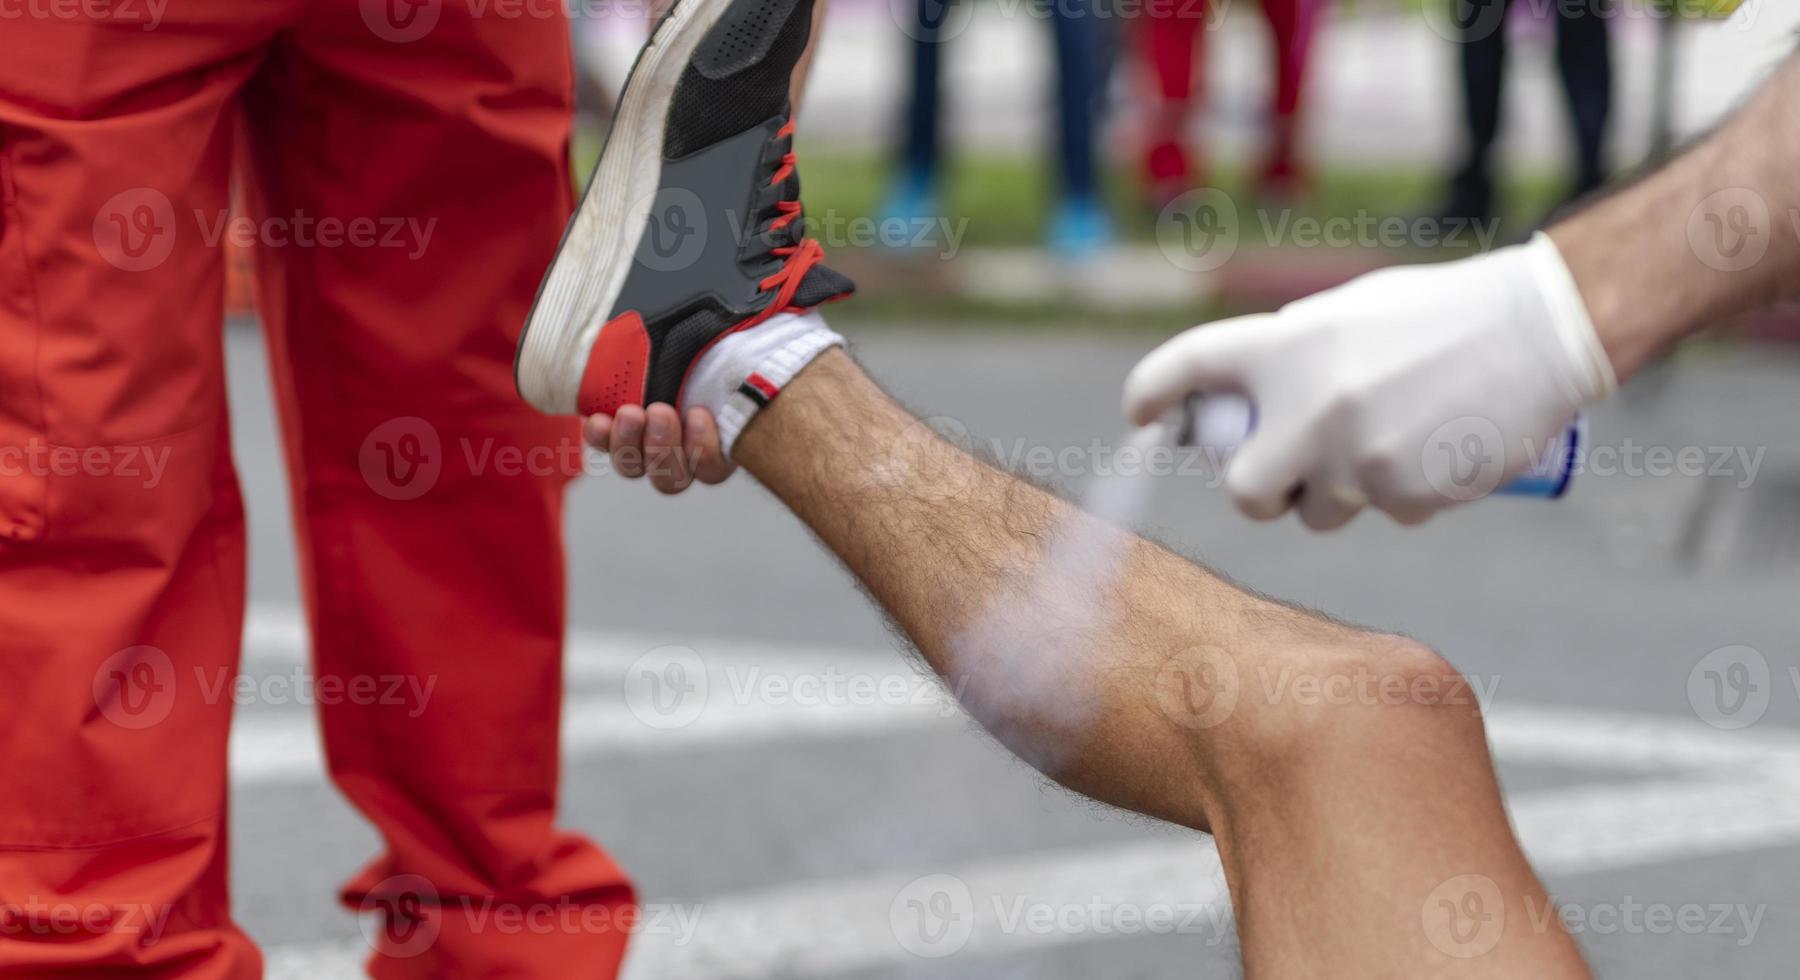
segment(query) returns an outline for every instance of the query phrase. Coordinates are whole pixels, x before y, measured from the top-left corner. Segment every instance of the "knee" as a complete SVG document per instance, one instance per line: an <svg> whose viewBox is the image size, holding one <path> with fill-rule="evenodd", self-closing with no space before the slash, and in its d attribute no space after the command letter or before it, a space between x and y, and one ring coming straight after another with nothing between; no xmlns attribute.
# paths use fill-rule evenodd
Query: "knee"
<svg viewBox="0 0 1800 980"><path fill-rule="evenodd" d="M1366 765L1401 764L1425 750L1450 759L1486 759L1486 738L1477 686L1428 645L1394 635L1343 631L1324 640L1295 644L1249 666L1249 677L1239 679L1238 706L1221 735L1226 754L1219 758L1220 773L1235 783L1280 784L1288 777L1310 780L1353 772Z"/></svg>

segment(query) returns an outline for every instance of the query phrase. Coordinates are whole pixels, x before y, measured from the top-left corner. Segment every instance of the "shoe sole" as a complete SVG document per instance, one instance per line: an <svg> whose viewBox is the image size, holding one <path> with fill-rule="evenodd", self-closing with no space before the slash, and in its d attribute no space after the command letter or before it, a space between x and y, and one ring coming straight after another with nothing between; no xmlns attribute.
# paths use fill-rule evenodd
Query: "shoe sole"
<svg viewBox="0 0 1800 980"><path fill-rule="evenodd" d="M522 334L514 366L515 386L526 401L546 414L575 414L591 355L598 346L620 365L608 382L618 402L642 403L649 344L640 319L624 316L609 324L607 317L623 289L662 179L665 129L675 90L694 53L734 0L677 0L658 22L630 70L597 165L542 282Z"/></svg>

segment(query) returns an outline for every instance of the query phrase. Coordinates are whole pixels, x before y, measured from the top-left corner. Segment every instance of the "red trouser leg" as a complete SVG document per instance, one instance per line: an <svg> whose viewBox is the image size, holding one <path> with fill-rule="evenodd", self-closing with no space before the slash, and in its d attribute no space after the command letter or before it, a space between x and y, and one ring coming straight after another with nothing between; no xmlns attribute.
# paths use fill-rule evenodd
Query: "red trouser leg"
<svg viewBox="0 0 1800 980"><path fill-rule="evenodd" d="M1147 5L1137 31L1141 52L1155 82L1153 109L1148 126L1145 174L1158 193L1185 189L1183 185L1202 179L1199 173L1191 173L1186 154L1186 130L1199 85L1196 68L1201 55L1207 8L1206 0L1163 0Z"/></svg>
<svg viewBox="0 0 1800 980"><path fill-rule="evenodd" d="M279 233L258 245L259 291L270 340L293 483L320 683L400 685L398 697L319 699L332 778L382 833L387 851L344 889L348 905L396 910L370 967L377 977L611 977L626 945L620 913L633 907L627 880L593 843L555 829L564 588L560 535L563 486L580 465L575 420L540 417L513 392L513 346L572 203L566 152L573 87L566 25L554 5L522 16L473 16L467 0L440 5L323 4L278 42L245 96L251 162L246 178L251 214ZM367 23L366 16L382 13L437 19ZM522 907L530 929L495 910Z"/></svg>
<svg viewBox="0 0 1800 980"><path fill-rule="evenodd" d="M254 14L240 14L230 35L193 21L225 8L197 2L168 12L156 29L92 13L10 17L0 34L0 976L255 978L261 957L230 918L226 872L226 739L243 609L243 513L228 451L221 344L222 262L204 235L227 207L233 93L255 65Z"/></svg>
<svg viewBox="0 0 1800 980"><path fill-rule="evenodd" d="M1264 175L1265 181L1292 182L1301 178L1296 152L1300 108L1311 50L1322 5L1318 0L1263 0L1263 9L1270 26L1276 66L1276 84L1273 100L1273 129L1270 152Z"/></svg>

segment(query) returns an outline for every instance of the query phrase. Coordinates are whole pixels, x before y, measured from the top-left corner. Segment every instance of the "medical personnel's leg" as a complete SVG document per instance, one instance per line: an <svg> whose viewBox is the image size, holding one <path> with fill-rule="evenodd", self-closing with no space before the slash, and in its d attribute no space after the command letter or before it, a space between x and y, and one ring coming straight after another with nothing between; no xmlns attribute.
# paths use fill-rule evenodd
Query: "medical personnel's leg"
<svg viewBox="0 0 1800 980"><path fill-rule="evenodd" d="M1234 899L1248 973L1273 976L1585 976L1575 945L1557 925L1529 928L1528 908L1549 902L1508 827L1476 704L1454 669L1429 649L1398 637L1366 633L1251 595L1148 542L1108 528L1025 483L982 465L937 438L878 390L841 351L830 351L797 376L741 435L734 456L802 519L853 572L981 722L1011 748L1072 790L1215 834ZM1070 559L1065 568L1045 561L1052 551Z"/></svg>
<svg viewBox="0 0 1800 980"><path fill-rule="evenodd" d="M587 976L610 977L626 943L613 912L632 901L625 877L593 843L555 828L564 589L560 516L577 433L569 419L544 418L517 399L511 375L513 346L572 203L566 152L572 84L566 26L560 17L472 15L458 2L401 9L437 12L435 22L367 23L355 4L335 5L285 38L246 99L254 128L253 202L260 216L311 219L314 240L260 249L260 271L303 550L318 674L396 694L323 704L326 749L334 780L381 831L387 850L344 890L351 907L370 903L395 913L372 969L379 976L568 976L573 963ZM521 906L553 928L501 930L493 907Z"/></svg>
<svg viewBox="0 0 1800 980"><path fill-rule="evenodd" d="M244 607L243 510L229 456L221 342L223 256L206 238L227 209L234 92L252 69L278 6L174 5L155 25L120 10L116 17L30 15L19 8L0 31L0 976L257 977L261 958L229 916L226 861L226 740Z"/></svg>

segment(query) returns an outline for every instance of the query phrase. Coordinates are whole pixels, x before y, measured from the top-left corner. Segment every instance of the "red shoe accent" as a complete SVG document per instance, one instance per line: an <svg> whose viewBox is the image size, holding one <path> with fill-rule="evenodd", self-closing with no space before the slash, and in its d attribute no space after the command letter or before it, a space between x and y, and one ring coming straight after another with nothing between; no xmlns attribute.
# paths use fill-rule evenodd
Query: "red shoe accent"
<svg viewBox="0 0 1800 980"><path fill-rule="evenodd" d="M591 351L579 391L577 409L582 416L600 413L612 415L625 404L641 404L645 393L650 356L650 340L640 315L635 311L627 311L604 325Z"/></svg>

